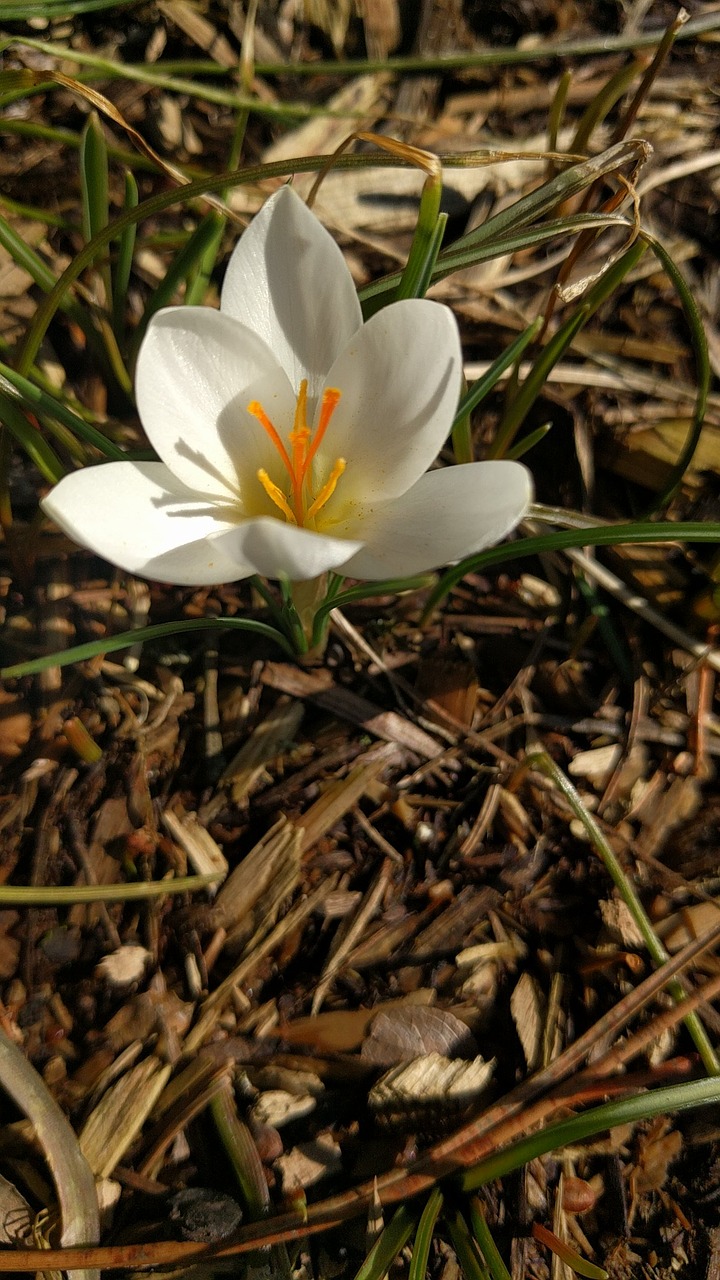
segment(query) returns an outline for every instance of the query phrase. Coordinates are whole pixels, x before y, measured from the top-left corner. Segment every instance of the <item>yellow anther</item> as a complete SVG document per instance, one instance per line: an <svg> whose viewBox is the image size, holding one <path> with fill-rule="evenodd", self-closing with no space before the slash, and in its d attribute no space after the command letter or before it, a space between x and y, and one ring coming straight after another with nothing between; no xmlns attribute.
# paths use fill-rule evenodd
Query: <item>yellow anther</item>
<svg viewBox="0 0 720 1280"><path fill-rule="evenodd" d="M310 520L323 508L332 495L340 478L346 468L346 460L343 458L338 458L334 464L328 479L311 505L306 514L306 519Z"/></svg>
<svg viewBox="0 0 720 1280"><path fill-rule="evenodd" d="M266 470L262 468L257 471L257 477L268 496L271 500L282 512L290 523L297 524L296 518L285 496L280 489L270 478Z"/></svg>

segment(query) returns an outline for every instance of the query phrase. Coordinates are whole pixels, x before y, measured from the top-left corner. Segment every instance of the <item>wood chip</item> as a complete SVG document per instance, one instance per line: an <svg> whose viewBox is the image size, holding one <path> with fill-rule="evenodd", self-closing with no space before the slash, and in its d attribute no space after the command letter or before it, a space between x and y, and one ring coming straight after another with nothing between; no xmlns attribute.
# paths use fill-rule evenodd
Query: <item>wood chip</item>
<svg viewBox="0 0 720 1280"><path fill-rule="evenodd" d="M304 831L283 818L239 862L218 894L213 913L216 924L227 931L226 943L238 946L241 940L255 930L264 919L270 928L278 915L281 905L293 893L299 878L300 860Z"/></svg>
<svg viewBox="0 0 720 1280"><path fill-rule="evenodd" d="M262 1093L251 1109L251 1117L257 1123L279 1128L286 1124L310 1114L317 1106L317 1099L309 1094L292 1094L283 1090L269 1090Z"/></svg>
<svg viewBox="0 0 720 1280"><path fill-rule="evenodd" d="M340 1146L330 1132L319 1133L314 1141L298 1145L285 1155L279 1157L274 1164L282 1180L283 1189L286 1195L296 1189L302 1187L306 1188L314 1185L324 1177L338 1172L342 1163L342 1154Z"/></svg>
<svg viewBox="0 0 720 1280"><path fill-rule="evenodd" d="M325 669L315 672L305 672L289 664L267 663L263 672L263 682L298 697L309 698L335 715L358 725L378 738L401 745L424 758L431 759L442 752L443 746L427 733L396 712L383 710L368 700L334 684L330 672Z"/></svg>
<svg viewBox="0 0 720 1280"><path fill-rule="evenodd" d="M488 1087L494 1070L495 1060L487 1062L480 1056L471 1061L450 1060L438 1053L432 1053L396 1067L384 1075L371 1090L368 1099L369 1107L391 1127L425 1125L435 1122L444 1123L449 1114L460 1112L477 1103Z"/></svg>
<svg viewBox="0 0 720 1280"><path fill-rule="evenodd" d="M542 1049L545 1003L538 981L526 970L520 977L511 995L510 1008L517 1033L521 1043L528 1070L534 1070L539 1063Z"/></svg>
<svg viewBox="0 0 720 1280"><path fill-rule="evenodd" d="M200 823L194 813L178 813L171 810L165 810L162 815L163 824L171 836L186 854L196 874L217 874L219 878L218 883L228 875L228 862L217 843ZM216 886L208 886L210 894L215 891Z"/></svg>
<svg viewBox="0 0 720 1280"><path fill-rule="evenodd" d="M80 1147L96 1177L105 1178L110 1176L141 1131L173 1069L154 1057L148 1057L132 1069L108 1091L88 1118L79 1137Z"/></svg>

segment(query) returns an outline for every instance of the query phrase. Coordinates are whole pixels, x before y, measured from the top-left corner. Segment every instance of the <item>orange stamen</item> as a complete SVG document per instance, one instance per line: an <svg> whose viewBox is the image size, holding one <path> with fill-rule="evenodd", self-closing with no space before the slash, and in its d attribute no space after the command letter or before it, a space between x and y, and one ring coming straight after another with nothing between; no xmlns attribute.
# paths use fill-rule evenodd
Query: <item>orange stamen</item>
<svg viewBox="0 0 720 1280"><path fill-rule="evenodd" d="M334 464L332 470L328 479L311 505L306 514L306 520L312 519L322 508L328 502L334 491L340 478L346 469L346 460L343 458L338 458Z"/></svg>
<svg viewBox="0 0 720 1280"><path fill-rule="evenodd" d="M313 439L304 461L303 474L304 478L321 443L330 421L341 397L341 391L336 388L326 388L323 394L320 410L318 425Z"/></svg>
<svg viewBox="0 0 720 1280"><path fill-rule="evenodd" d="M311 435L307 422L307 396L308 382L306 378L301 381L297 401L293 429L289 436L293 451L292 466L293 501L298 524L302 524L302 513L303 509L302 496L303 484L306 468L306 460L307 448Z"/></svg>
<svg viewBox="0 0 720 1280"><path fill-rule="evenodd" d="M288 437L292 455L288 451L280 435L259 401L253 399L246 409L260 423L276 449L288 474L292 492L286 496L263 467L255 473L267 495L289 522L300 527L314 518L330 499L346 467L345 459L339 457L334 464L328 479L306 512L304 495L305 485L311 464L321 443L341 396L340 389L327 387L323 393L315 436L307 425L307 403L308 381L303 378L298 393L293 428Z"/></svg>
<svg viewBox="0 0 720 1280"><path fill-rule="evenodd" d="M268 496L271 500L282 512L290 523L297 524L296 518L284 495L277 485L271 480L267 472L262 468L257 471L257 477Z"/></svg>
<svg viewBox="0 0 720 1280"><path fill-rule="evenodd" d="M290 458L279 434L260 403L256 400L250 402L247 407L247 411L257 419L270 438L280 455L289 475L294 479L294 472Z"/></svg>

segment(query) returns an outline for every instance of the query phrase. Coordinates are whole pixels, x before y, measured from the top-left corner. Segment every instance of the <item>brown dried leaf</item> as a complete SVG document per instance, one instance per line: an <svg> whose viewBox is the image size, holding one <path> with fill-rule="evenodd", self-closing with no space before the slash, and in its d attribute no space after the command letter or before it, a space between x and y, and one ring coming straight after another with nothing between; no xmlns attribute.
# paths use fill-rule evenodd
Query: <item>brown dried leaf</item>
<svg viewBox="0 0 720 1280"><path fill-rule="evenodd" d="M373 1020L368 1037L362 1045L361 1056L366 1061L382 1067L387 1067L433 1053L439 1053L448 1059L474 1057L478 1051L477 1043L465 1024L450 1011L433 1008L409 1006L378 1014Z"/></svg>
<svg viewBox="0 0 720 1280"><path fill-rule="evenodd" d="M381 1012L396 1010L404 1005L426 1005L435 1000L435 992L429 989L414 992L403 1001L392 1001L368 1009L331 1011L295 1020L281 1028L279 1033L284 1041L291 1044L302 1044L312 1046L320 1052L347 1052L360 1048L370 1024Z"/></svg>

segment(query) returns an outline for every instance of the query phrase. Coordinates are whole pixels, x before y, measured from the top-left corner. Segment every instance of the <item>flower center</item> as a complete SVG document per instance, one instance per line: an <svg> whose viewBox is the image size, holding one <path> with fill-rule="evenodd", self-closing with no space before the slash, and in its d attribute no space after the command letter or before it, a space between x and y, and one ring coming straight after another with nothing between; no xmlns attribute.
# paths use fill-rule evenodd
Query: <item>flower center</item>
<svg viewBox="0 0 720 1280"><path fill-rule="evenodd" d="M259 401L251 401L247 407L249 413L256 418L272 442L282 461L289 478L289 489L285 492L273 482L264 467L257 470L257 477L268 496L289 522L303 528L311 524L332 495L346 467L345 458L337 458L325 482L315 496L310 490L312 463L342 394L337 388L326 388L323 393L317 425L314 435L307 423L307 379L303 379L298 393L293 428L288 437L289 452L279 433Z"/></svg>

